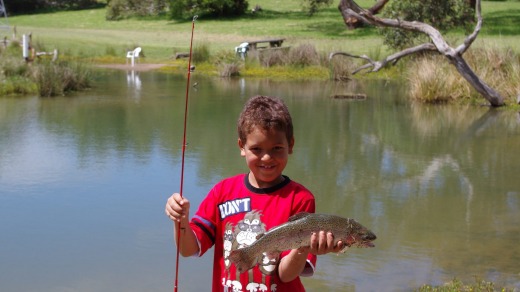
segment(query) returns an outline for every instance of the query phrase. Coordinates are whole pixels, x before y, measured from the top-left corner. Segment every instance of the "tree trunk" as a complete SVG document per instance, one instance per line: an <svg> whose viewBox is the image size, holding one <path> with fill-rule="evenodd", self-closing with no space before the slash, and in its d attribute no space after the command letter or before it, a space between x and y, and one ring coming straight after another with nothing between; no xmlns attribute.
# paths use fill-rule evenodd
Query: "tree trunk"
<svg viewBox="0 0 520 292"><path fill-rule="evenodd" d="M365 56L356 56L340 52L331 53L329 58L339 54L365 59L369 62L354 72L371 67L373 67L372 71L377 71L389 63L397 61L404 56L426 50L435 50L444 55L457 70L470 84L479 93L494 107L504 106L504 99L499 93L490 87L473 72L462 56L477 37L482 25L481 4L481 0L475 0L476 6L477 23L473 32L465 39L463 43L456 48L450 47L439 31L430 25L416 21L406 21L398 19L389 19L376 17L371 12L360 7L352 0L340 0L339 8L344 19L350 17L354 17L359 21L381 27L389 27L418 32L428 35L432 42L420 45L413 48L406 49L386 58L382 61L377 62L372 60Z"/></svg>
<svg viewBox="0 0 520 292"><path fill-rule="evenodd" d="M348 29L355 29L363 25L363 22L358 20L356 17L347 16L342 13L341 13L343 17L345 25L346 25ZM379 13L379 11L383 9L386 4L389 0L378 0L376 4L367 10L371 13L375 15ZM344 1L340 1L338 8L340 12L345 8L344 5L345 5ZM476 0L472 0L470 1L474 1Z"/></svg>
<svg viewBox="0 0 520 292"><path fill-rule="evenodd" d="M467 63L462 56L458 55L452 56L447 56L451 64L455 66L458 72L472 85L474 89L482 95L492 106L496 107L504 105L503 99L497 91L490 87L476 75Z"/></svg>

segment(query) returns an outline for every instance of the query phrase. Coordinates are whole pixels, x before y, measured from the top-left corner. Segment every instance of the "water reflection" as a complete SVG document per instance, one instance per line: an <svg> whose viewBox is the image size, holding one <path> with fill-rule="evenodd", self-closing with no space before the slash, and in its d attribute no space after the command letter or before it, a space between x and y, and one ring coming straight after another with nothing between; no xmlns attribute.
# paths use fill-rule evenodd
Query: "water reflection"
<svg viewBox="0 0 520 292"><path fill-rule="evenodd" d="M138 71L130 70L131 71L127 71L127 80L129 91L134 94L132 96L137 99L140 97L141 86L141 82Z"/></svg>
<svg viewBox="0 0 520 292"><path fill-rule="evenodd" d="M520 147L520 127L516 113L471 107L409 105L400 86L383 81L340 84L332 82L278 82L270 80L228 79L206 79L194 73L192 79L199 86L190 91L186 191L195 207L218 179L247 170L236 145L236 119L246 99L255 94L282 96L291 110L295 125L296 144L286 172L290 177L306 185L316 195L318 211L352 217L370 227L378 236L375 249L352 249L347 254L320 256L316 276L304 280L310 291L400 291L413 289L425 283L439 284L457 277L471 282L474 275L520 288L518 243L520 239L520 185L517 178L520 168L520 159L515 153ZM184 77L150 72L124 72L102 71L95 90L70 98L0 98L0 222L0 253L0 291L107 291L114 290L141 291L164 291L172 288L175 250L172 244L171 223L161 214L166 197L178 188L185 87ZM183 291L206 291L211 275L211 254L201 259L181 259L180 277ZM366 100L335 99L330 96L350 93L366 93Z"/></svg>

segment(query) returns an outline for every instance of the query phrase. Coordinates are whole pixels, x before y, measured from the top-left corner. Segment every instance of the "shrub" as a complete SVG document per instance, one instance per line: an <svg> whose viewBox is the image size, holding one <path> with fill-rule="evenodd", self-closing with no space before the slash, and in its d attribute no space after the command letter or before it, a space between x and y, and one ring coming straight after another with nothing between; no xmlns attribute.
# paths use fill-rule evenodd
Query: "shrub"
<svg viewBox="0 0 520 292"><path fill-rule="evenodd" d="M408 74L410 96L414 99L424 102L431 103L441 103L455 101L470 98L479 98L480 96L473 88L442 55L427 55L411 62ZM509 102L514 103L520 90L520 61L519 56L510 49L505 50L496 48L484 48L480 49L471 49L464 55L467 62L474 72L478 76L492 88L498 91Z"/></svg>
<svg viewBox="0 0 520 292"><path fill-rule="evenodd" d="M281 50L266 50L262 51L256 51L256 55L258 59L260 65L264 67L271 67L279 65L280 66L284 65L286 63L286 59L285 52Z"/></svg>
<svg viewBox="0 0 520 292"><path fill-rule="evenodd" d="M208 61L210 58L210 52L209 45L206 43L202 43L194 46L192 53L192 61L200 63Z"/></svg>
<svg viewBox="0 0 520 292"><path fill-rule="evenodd" d="M319 55L314 45L305 43L307 44L302 44L296 47L289 50L288 58L288 62L290 65L297 66L305 67L306 66L319 65L320 61Z"/></svg>
<svg viewBox="0 0 520 292"><path fill-rule="evenodd" d="M63 95L67 92L81 90L88 88L92 78L90 69L83 64L72 62L61 62L55 63L47 62L38 65L35 73L39 94L42 97L50 97L59 95Z"/></svg>
<svg viewBox="0 0 520 292"><path fill-rule="evenodd" d="M215 64L217 68L220 77L229 77L236 76L240 75L241 61L237 58L233 52L227 51L221 51L216 54L215 59Z"/></svg>
<svg viewBox="0 0 520 292"><path fill-rule="evenodd" d="M332 58L329 63L330 73L330 77L332 80L339 81L346 81L350 79L352 74L350 73L353 71L354 65L351 59L339 56L335 56L337 57Z"/></svg>
<svg viewBox="0 0 520 292"><path fill-rule="evenodd" d="M247 11L248 3L246 0L170 0L169 7L170 17L174 19L191 19L194 15L198 15L202 17L233 17L243 15Z"/></svg>
<svg viewBox="0 0 520 292"><path fill-rule="evenodd" d="M473 22L474 14L474 7L470 6L471 1L463 0L448 0L444 1L432 0L412 0L408 1L392 1L388 3L382 11L382 17L411 21L420 21L431 25L442 31L445 31L452 28L461 27L468 29ZM416 32L412 32L391 28L382 28L378 31L384 36L384 43L394 49L401 49L411 46L416 43L427 41L426 37L422 34Z"/></svg>
<svg viewBox="0 0 520 292"><path fill-rule="evenodd" d="M134 16L156 16L166 11L167 5L167 0L109 0L106 11L106 20L118 20L129 17Z"/></svg>

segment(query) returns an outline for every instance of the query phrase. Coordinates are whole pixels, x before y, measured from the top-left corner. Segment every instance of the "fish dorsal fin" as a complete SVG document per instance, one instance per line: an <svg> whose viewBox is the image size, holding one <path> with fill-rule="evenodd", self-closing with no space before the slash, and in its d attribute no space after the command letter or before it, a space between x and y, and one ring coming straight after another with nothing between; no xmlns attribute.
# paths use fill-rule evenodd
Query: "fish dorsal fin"
<svg viewBox="0 0 520 292"><path fill-rule="evenodd" d="M299 219L303 218L309 215L311 213L305 212L302 212L298 213L289 217L288 221L295 221Z"/></svg>

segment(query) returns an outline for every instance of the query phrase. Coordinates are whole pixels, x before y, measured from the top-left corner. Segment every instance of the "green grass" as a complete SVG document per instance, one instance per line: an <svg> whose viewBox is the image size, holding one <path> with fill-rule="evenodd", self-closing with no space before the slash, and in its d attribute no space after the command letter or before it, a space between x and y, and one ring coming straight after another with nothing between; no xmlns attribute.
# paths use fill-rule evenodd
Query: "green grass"
<svg viewBox="0 0 520 292"><path fill-rule="evenodd" d="M130 19L118 21L105 21L105 9L88 10L37 14L9 17L10 26L16 26L19 38L23 33L33 33L34 39L70 54L95 57L104 55L109 46L123 55L127 48L137 45L142 46L149 61L158 61L168 59L176 51L188 51L191 32L191 22L180 22L163 19ZM263 10L258 16L250 14L238 19L199 19L196 23L194 41L209 43L212 51L231 50L244 40L277 37L286 37L285 45L292 46L299 44L303 40L313 42L319 50L331 50L348 49L360 54L367 48L381 45L381 41L373 29L347 31L342 23L342 19L335 5L323 10L313 17L309 17L301 10L299 0L282 1L278 0L268 0L261 3ZM360 2L370 5L370 0Z"/></svg>
<svg viewBox="0 0 520 292"><path fill-rule="evenodd" d="M290 46L292 50L306 44L313 45L321 56L326 56L332 51L344 51L359 55L366 54L375 59L381 59L390 53L388 48L382 45L382 37L378 35L376 28L368 27L349 31L344 25L342 17L335 4L310 17L301 9L301 0L264 0L261 4L263 10L256 14L248 13L241 18L198 19L195 24L194 37L194 48L203 47L207 62L197 64L198 69L206 68L210 74L220 71L239 71L241 76L288 78L328 78L328 62L323 62L326 58L321 57L321 68L292 68L292 66L264 68L260 66L242 66L238 63L222 63L220 69L215 68L213 56L232 54L235 46L244 41L271 38L285 38L284 47ZM192 21L175 21L160 17L133 18L117 21L105 21L105 8L87 10L23 15L9 18L9 23L16 27L18 40L24 34L33 33L33 43L45 45L45 50L50 51L56 49L60 50L60 59L79 59L102 63L126 63L126 51L137 46L142 46L144 58L141 62L173 64L171 70L185 67L184 60L175 60L171 58L178 52L188 52L192 28ZM520 33L520 20L517 16L520 11L520 1L485 1L482 6L484 24L481 32L471 49L485 48L491 45L499 50L509 48L516 53L520 52L518 37ZM398 66L385 69L376 74L358 74L356 78L404 78L406 69L409 65L401 61ZM463 41L465 36L460 28L446 34L445 37L454 48ZM365 8L373 5L374 0L363 0L358 3Z"/></svg>
<svg viewBox="0 0 520 292"><path fill-rule="evenodd" d="M189 50L192 21L177 22L162 18L129 19L118 21L105 21L105 8L98 9L24 15L9 18L9 24L17 28L18 38L23 34L33 33L34 40L44 43L51 49L56 48L69 55L98 58L105 55L108 50L120 55L123 63L126 50L138 45L142 47L148 62L165 62L176 52ZM374 28L347 30L344 25L336 3L311 17L301 10L301 0L266 0L261 3L263 10L260 14L254 15L250 13L241 18L231 19L199 19L195 25L194 41L208 43L212 53L222 50L231 50L240 43L247 40L277 37L287 38L283 46L296 46L304 42L313 43L319 51L328 52L335 50L342 50L357 54L365 53L376 48L382 48L381 54L388 53L387 48L382 46L382 41ZM520 20L516 16L520 11L520 2L516 1L494 2L483 2L484 26L475 46L493 42L501 47L515 47L520 30ZM367 8L375 2L371 0L363 0L358 3ZM457 32L450 35L459 41L465 36Z"/></svg>

